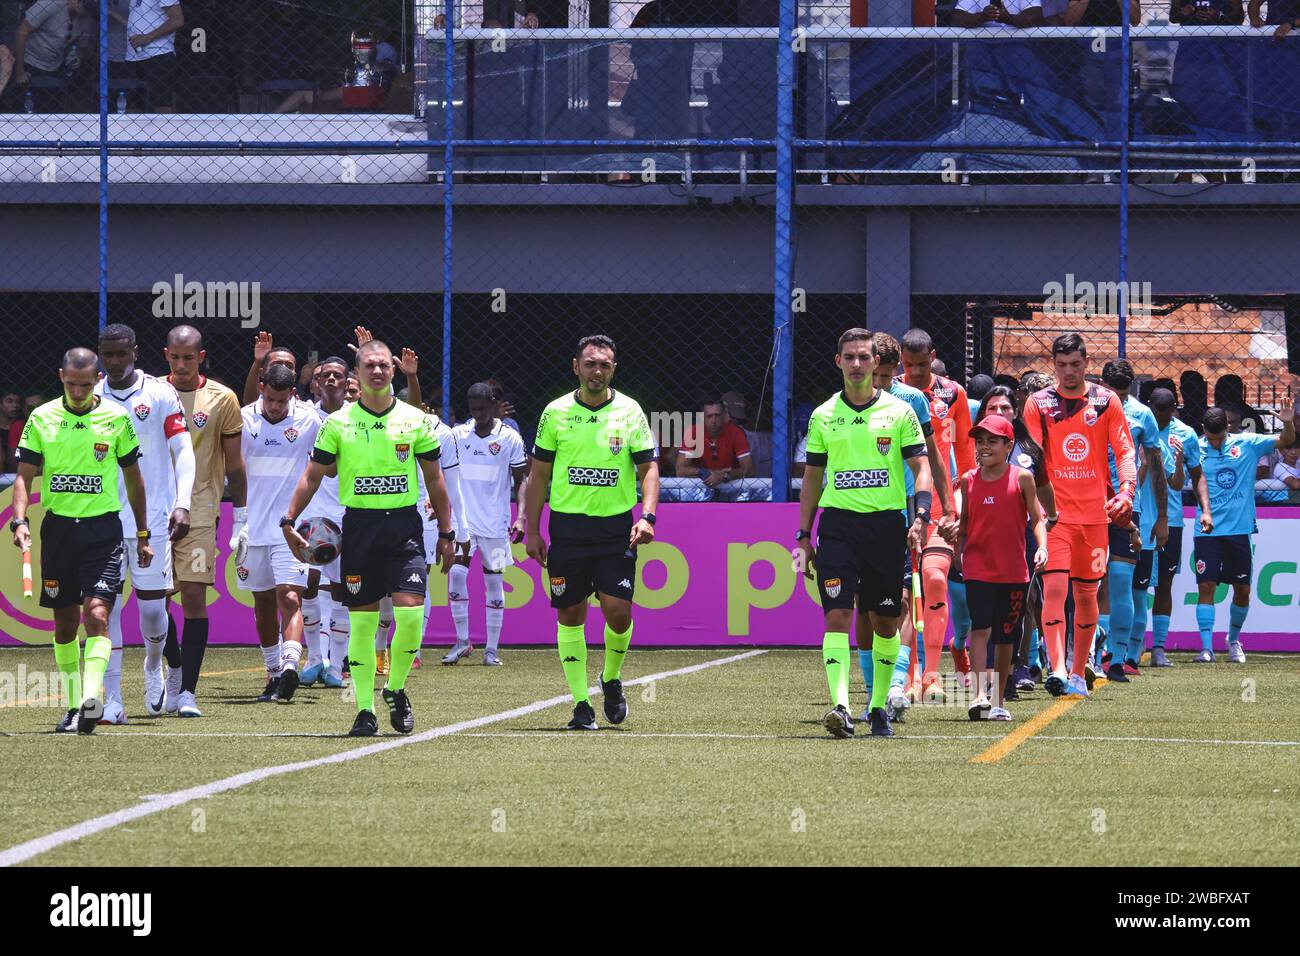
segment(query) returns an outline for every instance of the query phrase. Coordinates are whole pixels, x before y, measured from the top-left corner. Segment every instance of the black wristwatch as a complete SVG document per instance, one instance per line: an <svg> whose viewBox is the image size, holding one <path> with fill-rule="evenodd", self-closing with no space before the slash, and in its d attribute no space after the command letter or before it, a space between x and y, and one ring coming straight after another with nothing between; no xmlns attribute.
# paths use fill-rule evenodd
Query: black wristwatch
<svg viewBox="0 0 1300 956"><path fill-rule="evenodd" d="M11 519L11 521L9 525L11 533L16 533L17 528L21 525L27 525L30 529L30 523L28 518L18 519Z"/></svg>
<svg viewBox="0 0 1300 956"><path fill-rule="evenodd" d="M454 530L443 532L439 530L438 536L441 540L454 541L456 534Z"/></svg>
<svg viewBox="0 0 1300 956"><path fill-rule="evenodd" d="M294 519L289 516L290 515L284 514L279 521L279 527L292 526L294 523Z"/></svg>
<svg viewBox="0 0 1300 956"><path fill-rule="evenodd" d="M795 538L796 542L811 538L811 531L801 529L796 532Z"/></svg>
<svg viewBox="0 0 1300 956"><path fill-rule="evenodd" d="M641 518L653 527L656 525L656 515L651 512L643 512Z"/></svg>

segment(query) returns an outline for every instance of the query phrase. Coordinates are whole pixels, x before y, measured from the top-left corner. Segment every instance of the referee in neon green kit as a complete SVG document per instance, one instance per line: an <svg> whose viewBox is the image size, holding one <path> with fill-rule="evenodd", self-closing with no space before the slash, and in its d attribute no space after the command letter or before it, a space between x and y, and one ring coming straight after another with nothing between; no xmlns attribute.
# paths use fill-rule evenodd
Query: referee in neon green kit
<svg viewBox="0 0 1300 956"><path fill-rule="evenodd" d="M379 623L379 602L386 594L392 597L396 627L392 642L392 664L383 695L394 730L409 734L414 728L414 714L404 686L422 637L427 576L416 469L422 470L439 529L439 554L442 573L448 574L454 555L450 502L439 463L440 447L428 416L412 405L397 400L390 391L395 361L387 345L374 339L361 345L356 352L361 398L331 414L322 425L307 468L280 523L289 546L300 556L307 543L293 526L326 475L338 474L340 503L345 506L340 564L350 625L348 657L359 712L349 736L373 736L379 731L374 711L375 639Z"/></svg>
<svg viewBox="0 0 1300 956"><path fill-rule="evenodd" d="M60 373L65 395L34 410L26 421L17 449L18 469L13 492L14 518L9 525L17 548L30 549L31 537L27 511L32 485L39 471L43 474L42 501L47 513L41 524L41 607L52 608L55 628L54 652L67 694L68 709L55 732L91 734L103 712L103 681L111 651L107 620L121 583L123 540L117 479L119 466L138 530L136 544L139 567L148 567L153 556L149 541L145 488L137 462L141 448L127 411L94 395L99 357L89 349L75 348L65 352ZM77 636L79 622L86 630L84 683L81 672L81 649Z"/></svg>

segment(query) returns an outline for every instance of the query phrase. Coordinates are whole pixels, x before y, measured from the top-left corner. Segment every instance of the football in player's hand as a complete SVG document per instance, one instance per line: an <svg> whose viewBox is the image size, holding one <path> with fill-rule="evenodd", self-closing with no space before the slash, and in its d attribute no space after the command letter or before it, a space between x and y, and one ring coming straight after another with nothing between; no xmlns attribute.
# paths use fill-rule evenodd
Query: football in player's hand
<svg viewBox="0 0 1300 956"><path fill-rule="evenodd" d="M335 522L323 515L302 521L296 530L308 542L304 556L308 563L318 566L327 565L339 555L341 547L341 530Z"/></svg>

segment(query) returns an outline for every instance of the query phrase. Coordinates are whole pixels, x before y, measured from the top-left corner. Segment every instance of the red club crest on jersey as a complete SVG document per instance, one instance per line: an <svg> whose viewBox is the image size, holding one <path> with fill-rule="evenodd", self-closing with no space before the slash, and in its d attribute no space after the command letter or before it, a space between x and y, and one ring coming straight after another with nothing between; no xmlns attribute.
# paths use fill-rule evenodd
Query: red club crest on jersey
<svg viewBox="0 0 1300 956"><path fill-rule="evenodd" d="M105 460L109 447L107 443L98 442L94 444L93 451L94 456L97 461L101 462Z"/></svg>
<svg viewBox="0 0 1300 956"><path fill-rule="evenodd" d="M291 443L295 442L299 434L298 430L291 427L284 430L284 438Z"/></svg>
<svg viewBox="0 0 1300 956"><path fill-rule="evenodd" d="M400 463L404 463L408 460L410 452L410 445L406 443L399 443L394 446L395 454L397 459Z"/></svg>
<svg viewBox="0 0 1300 956"><path fill-rule="evenodd" d="M1197 574L1204 574L1206 570L1206 563L1202 560L1196 560L1196 570Z"/></svg>
<svg viewBox="0 0 1300 956"><path fill-rule="evenodd" d="M610 436L608 444L611 454L617 456L622 449L624 442L623 438L620 436Z"/></svg>
<svg viewBox="0 0 1300 956"><path fill-rule="evenodd" d="M941 398L936 398L932 406L932 413L934 417L941 418L945 418L949 410L949 404Z"/></svg>
<svg viewBox="0 0 1300 956"><path fill-rule="evenodd" d="M1229 457L1235 458L1239 458L1241 455L1241 450L1240 446L1233 446L1228 453Z"/></svg>
<svg viewBox="0 0 1300 956"><path fill-rule="evenodd" d="M204 427L208 420L208 416L205 412L197 411L192 415L192 420L195 427L200 429Z"/></svg>
<svg viewBox="0 0 1300 956"><path fill-rule="evenodd" d="M1083 419L1086 425L1091 426L1095 425L1098 419L1098 415L1095 409L1090 405L1084 410Z"/></svg>
<svg viewBox="0 0 1300 956"><path fill-rule="evenodd" d="M147 404L141 403L133 409L135 416L142 422L146 421L152 408Z"/></svg>
<svg viewBox="0 0 1300 956"><path fill-rule="evenodd" d="M497 455L501 449L502 445L498 442L493 442L488 446L490 452L493 456Z"/></svg>
<svg viewBox="0 0 1300 956"><path fill-rule="evenodd" d="M249 573L248 567L240 566L236 568L237 575L241 581L247 580Z"/></svg>
<svg viewBox="0 0 1300 956"><path fill-rule="evenodd" d="M345 585L348 591L354 595L358 594L361 588L362 580L360 575L345 575Z"/></svg>
<svg viewBox="0 0 1300 956"><path fill-rule="evenodd" d="M892 438L888 436L878 436L876 440L878 453L882 456L888 456L892 443Z"/></svg>

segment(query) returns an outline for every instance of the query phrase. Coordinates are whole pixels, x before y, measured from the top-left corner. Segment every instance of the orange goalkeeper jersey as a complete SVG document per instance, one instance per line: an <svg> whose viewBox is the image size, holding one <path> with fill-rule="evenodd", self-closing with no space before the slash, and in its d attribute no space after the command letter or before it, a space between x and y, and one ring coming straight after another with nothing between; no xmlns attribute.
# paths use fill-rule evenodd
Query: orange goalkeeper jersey
<svg viewBox="0 0 1300 956"><path fill-rule="evenodd" d="M1106 502L1109 479L1108 447L1114 451L1120 483L1128 482L1131 492L1136 486L1136 459L1134 447L1120 399L1112 390L1091 383L1083 396L1064 397L1053 387L1033 393L1025 405L1023 415L1029 434L1043 445L1046 468L1054 491L1060 519L1063 523L1087 525L1107 524Z"/></svg>
<svg viewBox="0 0 1300 956"><path fill-rule="evenodd" d="M929 386L921 390L930 405L932 427L939 458L947 471L948 484L955 490L961 476L975 468L974 442L970 434L972 425L970 409L965 389L954 380L932 373ZM937 494L931 511L935 522L943 513ZM900 376L896 381L905 382Z"/></svg>

